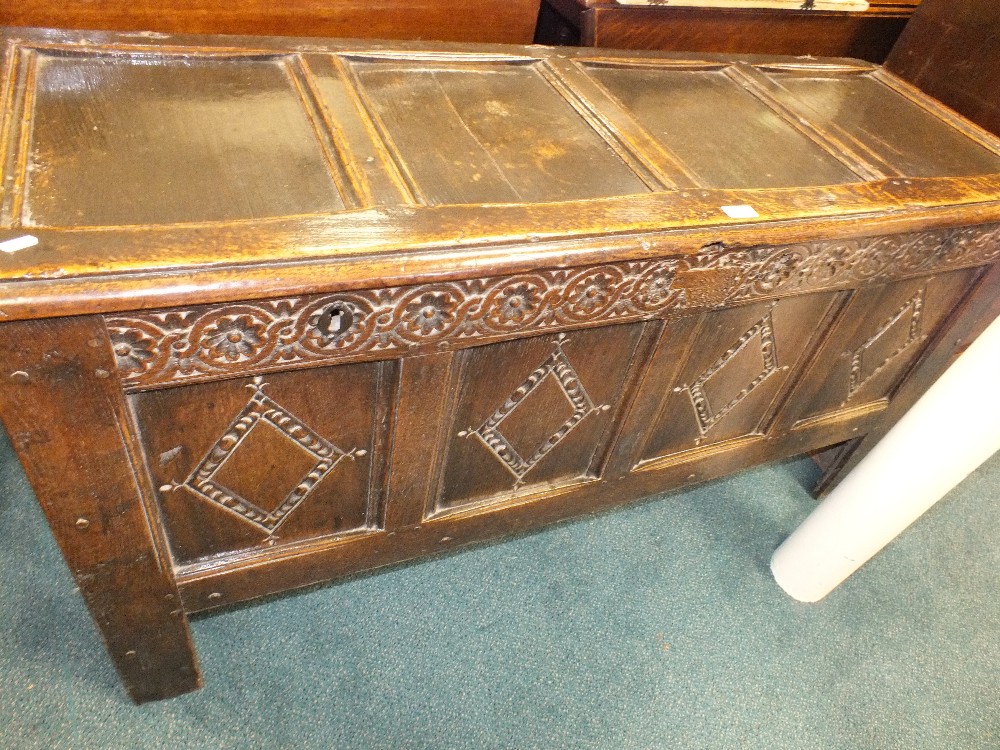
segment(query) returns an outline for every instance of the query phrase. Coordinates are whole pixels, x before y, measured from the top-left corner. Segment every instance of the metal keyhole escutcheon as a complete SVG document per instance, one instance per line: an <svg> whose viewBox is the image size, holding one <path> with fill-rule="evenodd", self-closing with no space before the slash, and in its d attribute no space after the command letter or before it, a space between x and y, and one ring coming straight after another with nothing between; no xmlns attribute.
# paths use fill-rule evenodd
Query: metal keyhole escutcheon
<svg viewBox="0 0 1000 750"><path fill-rule="evenodd" d="M349 332L354 320L354 315L350 308L344 303L334 303L324 310L317 323L317 327L321 334L329 338L338 338Z"/></svg>

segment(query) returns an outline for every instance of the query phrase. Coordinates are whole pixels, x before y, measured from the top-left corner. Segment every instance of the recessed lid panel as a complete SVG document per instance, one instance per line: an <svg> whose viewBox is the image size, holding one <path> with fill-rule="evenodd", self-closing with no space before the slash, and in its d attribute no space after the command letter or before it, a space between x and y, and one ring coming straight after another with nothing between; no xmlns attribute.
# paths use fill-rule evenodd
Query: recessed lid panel
<svg viewBox="0 0 1000 750"><path fill-rule="evenodd" d="M641 67L590 65L586 68L654 137L674 152L691 172L698 176L706 188L761 188L843 184L863 181L858 176L757 98L748 93L720 68L696 70L653 66Z"/></svg>
<svg viewBox="0 0 1000 750"><path fill-rule="evenodd" d="M817 73L771 72L769 76L812 111L808 114L827 126L847 134L848 140L872 153L898 175L909 177L962 176L1000 173L1000 158L938 117L869 75L841 75Z"/></svg>
<svg viewBox="0 0 1000 750"><path fill-rule="evenodd" d="M449 65L420 63L356 62L355 67L364 97L392 147L418 198L429 204L537 202L593 198L649 192L648 188L607 143L532 64Z"/></svg>
<svg viewBox="0 0 1000 750"><path fill-rule="evenodd" d="M23 218L25 224L39 226L85 226L155 224L246 219L340 210L344 207L309 115L284 58L220 58L171 55L57 55L38 52Z"/></svg>
<svg viewBox="0 0 1000 750"><path fill-rule="evenodd" d="M744 246L997 221L1000 214L1000 156L995 140L870 65L843 60L704 57L624 51L293 39L180 37L14 29L4 32L0 87L0 319L265 296L480 273L480 269L526 269L696 253L704 245Z"/></svg>

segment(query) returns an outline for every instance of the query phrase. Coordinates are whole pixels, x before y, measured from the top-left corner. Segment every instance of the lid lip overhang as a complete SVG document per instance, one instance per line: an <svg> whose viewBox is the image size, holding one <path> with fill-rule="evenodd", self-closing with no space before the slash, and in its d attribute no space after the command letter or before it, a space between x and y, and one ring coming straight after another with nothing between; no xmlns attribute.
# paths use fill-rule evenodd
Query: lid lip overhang
<svg viewBox="0 0 1000 750"><path fill-rule="evenodd" d="M41 242L22 254L0 257L0 321L174 307L487 277L535 270L690 255L713 243L732 249L944 229L1000 222L1000 175L968 178L896 178L852 186L756 191L691 190L558 204L511 204L367 209L326 216L288 217L239 224L87 229L31 228ZM757 220L730 219L717 208L721 199L749 202L778 192L812 196L814 211L800 199L782 211L764 211ZM142 261L111 262L93 252L109 247L149 248L155 255ZM471 231L478 225L497 227L500 215L519 219L521 231ZM676 207L678 199L686 201L687 221L663 221L655 212ZM617 216L618 222L580 221L567 208L597 210L597 220ZM44 264L31 261L53 250L59 256ZM176 254L177 248L197 248L198 256ZM552 231L539 231L545 217L554 220ZM2 239L24 229L0 231ZM698 213L713 210L710 219Z"/></svg>
<svg viewBox="0 0 1000 750"><path fill-rule="evenodd" d="M615 197L545 203L454 204L433 206L400 205L357 209L327 214L310 214L230 221L145 225L52 227L34 226L0 228L0 240L29 233L39 238L39 245L17 254L0 255L0 281L27 281L45 278L121 275L186 269L192 274L252 264L314 262L347 263L356 258L409 252L426 253L535 246L541 243L586 243L638 235L685 235L702 230L728 235L739 245L768 243L757 236L764 230L777 236L778 225L808 222L816 239L843 235L845 222L858 224L854 235L878 233L889 218L927 219L942 227L941 212L954 216L954 226L1000 221L1000 174L970 177L896 178L834 186L755 189L680 189ZM748 205L759 215L753 219L728 217L721 207ZM681 240L689 253L699 249Z"/></svg>

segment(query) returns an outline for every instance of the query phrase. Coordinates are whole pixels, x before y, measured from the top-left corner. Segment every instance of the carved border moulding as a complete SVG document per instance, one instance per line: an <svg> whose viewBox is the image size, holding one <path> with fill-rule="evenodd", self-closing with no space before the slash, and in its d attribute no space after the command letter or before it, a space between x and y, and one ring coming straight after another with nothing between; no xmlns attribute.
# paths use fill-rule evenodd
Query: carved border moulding
<svg viewBox="0 0 1000 750"><path fill-rule="evenodd" d="M373 358L422 347L457 348L527 333L567 330L584 325L642 320L693 306L682 281L685 271L727 270L718 305L762 299L786 293L815 291L902 278L944 269L969 267L1000 259L1000 225L991 225L930 232L741 249L712 245L700 253L676 258L613 263L574 269L550 269L522 274L411 286L106 316L107 324L118 366L127 389L138 389L280 369L286 366ZM321 324L333 308L343 312L344 330L330 331Z"/></svg>
<svg viewBox="0 0 1000 750"><path fill-rule="evenodd" d="M127 388L151 387L277 369L298 364L332 362L403 352L422 346L456 348L526 332L547 332L600 322L630 321L648 318L683 305L685 293L672 287L678 260L655 260L602 265L577 269L556 269L505 277L479 279L212 306L107 317L107 324L117 364ZM330 330L331 310L345 313L335 317L342 330Z"/></svg>
<svg viewBox="0 0 1000 750"><path fill-rule="evenodd" d="M1000 225L984 225L934 231L814 242L775 247L762 246L746 249L727 250L724 246L712 245L692 260L691 267L705 270L721 268L735 270L735 278L726 297L727 302L765 298L780 293L821 290L910 277L943 270L971 267L1000 259Z"/></svg>
<svg viewBox="0 0 1000 750"><path fill-rule="evenodd" d="M334 470L344 458L364 457L368 451L361 449L343 450L318 435L303 422L264 394L263 389L267 384L257 377L247 387L255 391L247 404L233 420L202 460L183 483L173 483L160 487L161 492L169 492L184 487L206 501L257 527L271 538L284 521L303 503L321 481ZM278 506L270 512L219 483L215 476L256 427L263 423L270 425L297 447L309 454L316 462Z"/></svg>
<svg viewBox="0 0 1000 750"><path fill-rule="evenodd" d="M687 391L691 400L700 434L704 436L718 423L749 396L758 387L779 370L776 351L771 310L768 310L764 317L742 335L733 346L697 378L692 385L675 388L675 392ZM763 362L763 369L748 383L725 405L714 411L704 390L705 384L743 351L755 339L759 339L760 352Z"/></svg>
<svg viewBox="0 0 1000 750"><path fill-rule="evenodd" d="M894 314L881 325L862 345L852 352L847 352L851 359L847 397L844 404L851 400L863 386L880 373L909 348L926 337L921 334L922 312L927 287L923 287ZM908 313L910 317L906 340L865 376L864 372L864 358L869 349L891 330L902 322Z"/></svg>
<svg viewBox="0 0 1000 750"><path fill-rule="evenodd" d="M513 488L523 485L525 476L584 420L593 413L610 410L610 405L594 406L577 373L562 348L567 338L561 334L555 342L552 354L521 383L500 407L476 429L470 428L457 433L459 437L475 436L508 470L515 478ZM553 377L573 409L571 416L537 447L527 459L522 457L500 430L501 423L521 406L531 393L549 377Z"/></svg>

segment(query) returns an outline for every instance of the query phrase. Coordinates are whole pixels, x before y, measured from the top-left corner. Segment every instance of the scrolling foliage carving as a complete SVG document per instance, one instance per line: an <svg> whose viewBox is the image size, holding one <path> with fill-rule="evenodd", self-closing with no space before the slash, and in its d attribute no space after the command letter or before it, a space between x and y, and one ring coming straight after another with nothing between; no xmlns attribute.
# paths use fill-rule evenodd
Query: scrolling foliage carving
<svg viewBox="0 0 1000 750"><path fill-rule="evenodd" d="M650 319L670 311L701 306L721 306L792 293L851 287L983 264L1000 259L1000 225L743 249L712 245L695 254L666 259L623 262L573 269L550 269L515 275L309 296L109 316L107 323L118 367L127 388L145 388L320 363L361 359L429 347L439 349L458 348L527 333L559 331L587 325ZM709 303L701 302L685 288L684 273L691 271L711 272L719 270ZM333 331L320 321L333 309L341 312L346 325Z"/></svg>
<svg viewBox="0 0 1000 750"><path fill-rule="evenodd" d="M814 242L774 247L763 246L746 249L727 249L715 245L693 259L692 266L701 269L724 268L735 270L736 274L725 300L733 302L764 298L780 293L785 294L878 282L982 264L1000 259L1000 225Z"/></svg>
<svg viewBox="0 0 1000 750"><path fill-rule="evenodd" d="M610 264L572 270L547 270L513 276L360 291L112 317L107 322L119 369L127 385L142 387L209 378L223 374L274 369L306 362L323 362L362 357L370 353L404 351L427 344L444 348L505 337L521 332L558 330L599 321L617 322L649 317L683 304L684 292L673 287L677 259ZM332 307L351 311L344 329L326 333L319 320Z"/></svg>

